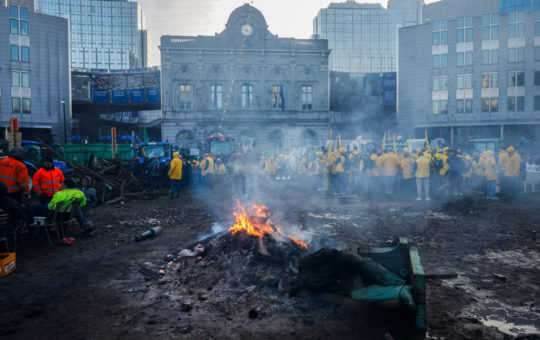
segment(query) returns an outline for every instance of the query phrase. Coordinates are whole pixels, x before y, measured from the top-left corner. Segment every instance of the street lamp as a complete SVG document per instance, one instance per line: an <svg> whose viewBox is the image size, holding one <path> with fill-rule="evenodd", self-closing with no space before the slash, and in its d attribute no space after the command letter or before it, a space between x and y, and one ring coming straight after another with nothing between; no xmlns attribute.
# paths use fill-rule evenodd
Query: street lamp
<svg viewBox="0 0 540 340"><path fill-rule="evenodd" d="M64 144L67 144L67 132L66 115L66 108L65 103L66 105L65 99L64 97L61 101L62 106L63 104L63 109L64 127Z"/></svg>

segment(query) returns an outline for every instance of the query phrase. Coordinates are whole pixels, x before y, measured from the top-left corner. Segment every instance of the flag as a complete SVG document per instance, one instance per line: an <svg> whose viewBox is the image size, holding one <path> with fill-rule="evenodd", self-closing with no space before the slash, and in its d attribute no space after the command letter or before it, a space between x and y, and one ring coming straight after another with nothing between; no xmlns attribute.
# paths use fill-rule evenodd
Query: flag
<svg viewBox="0 0 540 340"><path fill-rule="evenodd" d="M386 132L385 132L383 137L382 144L382 150L384 151L386 147Z"/></svg>
<svg viewBox="0 0 540 340"><path fill-rule="evenodd" d="M327 163L329 163L330 159L330 155L332 151L332 129L330 129L330 138L329 145L327 153Z"/></svg>
<svg viewBox="0 0 540 340"><path fill-rule="evenodd" d="M338 138L338 151L341 152L342 145L341 142L341 136L339 133Z"/></svg>
<svg viewBox="0 0 540 340"><path fill-rule="evenodd" d="M425 131L425 149L429 151L430 150L430 146L428 137L428 133L426 129Z"/></svg>

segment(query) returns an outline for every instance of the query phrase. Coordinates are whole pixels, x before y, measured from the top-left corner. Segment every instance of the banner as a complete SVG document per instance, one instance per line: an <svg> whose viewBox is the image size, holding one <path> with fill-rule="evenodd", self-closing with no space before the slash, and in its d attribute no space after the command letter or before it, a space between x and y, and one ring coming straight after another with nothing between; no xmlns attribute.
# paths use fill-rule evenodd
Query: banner
<svg viewBox="0 0 540 340"><path fill-rule="evenodd" d="M112 90L112 102L115 103L128 103L127 92L126 90Z"/></svg>
<svg viewBox="0 0 540 340"><path fill-rule="evenodd" d="M129 89L130 98L130 102L133 103L144 103L145 101L144 94L144 90L142 89L131 89L130 91Z"/></svg>
<svg viewBox="0 0 540 340"><path fill-rule="evenodd" d="M92 91L92 96L94 104L95 103L108 103L110 102L109 97L109 91L107 90L102 90L96 89Z"/></svg>
<svg viewBox="0 0 540 340"><path fill-rule="evenodd" d="M160 102L160 89L158 88L149 88L151 89L147 89L147 102L150 103L155 103Z"/></svg>

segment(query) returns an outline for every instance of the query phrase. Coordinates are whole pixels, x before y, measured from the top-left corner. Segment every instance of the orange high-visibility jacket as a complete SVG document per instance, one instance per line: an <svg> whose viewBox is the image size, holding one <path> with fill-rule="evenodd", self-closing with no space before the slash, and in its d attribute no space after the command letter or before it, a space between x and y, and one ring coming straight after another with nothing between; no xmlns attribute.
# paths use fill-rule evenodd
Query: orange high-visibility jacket
<svg viewBox="0 0 540 340"><path fill-rule="evenodd" d="M25 165L21 162L12 157L8 157L0 161L0 181L4 183L8 188L8 194L15 193L21 191L25 193L29 193L30 189L30 183L27 169Z"/></svg>
<svg viewBox="0 0 540 340"><path fill-rule="evenodd" d="M61 191L61 186L65 179L61 170L55 167L51 170L48 170L41 168L36 172L33 178L33 190L39 195L44 194L51 197L57 192Z"/></svg>

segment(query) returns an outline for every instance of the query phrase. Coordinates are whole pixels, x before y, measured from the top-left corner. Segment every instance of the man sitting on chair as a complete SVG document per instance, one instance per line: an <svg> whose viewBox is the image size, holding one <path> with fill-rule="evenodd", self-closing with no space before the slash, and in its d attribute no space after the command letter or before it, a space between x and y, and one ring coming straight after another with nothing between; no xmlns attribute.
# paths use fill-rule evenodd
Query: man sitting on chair
<svg viewBox="0 0 540 340"><path fill-rule="evenodd" d="M55 210L58 204L61 203L61 207L59 208L59 212L65 215L71 212L73 202L77 202L78 206L82 207L86 205L86 198L83 192L79 190L75 189L75 185L74 181L70 179L66 179L62 186L63 190L60 191L55 194L52 199L47 208L51 211ZM83 234L91 234L93 230L90 224L83 214L82 209L77 209L75 217L81 228Z"/></svg>

